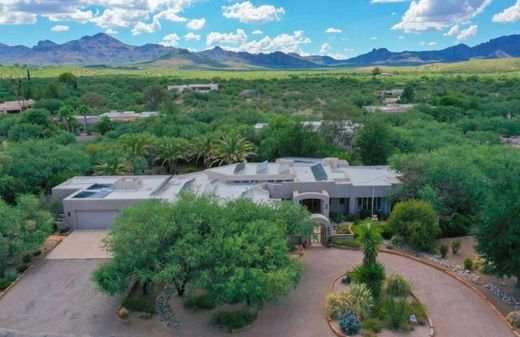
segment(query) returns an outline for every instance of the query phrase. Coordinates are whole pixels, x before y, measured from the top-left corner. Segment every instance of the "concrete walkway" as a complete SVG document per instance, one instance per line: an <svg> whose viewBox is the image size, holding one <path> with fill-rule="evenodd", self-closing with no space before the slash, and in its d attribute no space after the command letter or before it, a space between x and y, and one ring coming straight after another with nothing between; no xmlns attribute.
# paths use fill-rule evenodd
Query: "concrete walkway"
<svg viewBox="0 0 520 337"><path fill-rule="evenodd" d="M46 259L56 260L69 259L105 259L110 258L110 255L106 252L102 246L102 241L108 233L108 230L75 230L65 237L62 242L47 255Z"/></svg>
<svg viewBox="0 0 520 337"><path fill-rule="evenodd" d="M0 303L0 327L39 333L73 333L79 335L112 336L133 336L224 337L230 335L211 326L208 313L189 314L180 309L181 304L176 300L177 312L184 323L180 330L166 331L155 318L151 320L133 319L130 325L124 325L115 318L115 309L119 300L93 292L94 288L89 282L90 274L98 261L71 260L45 261L30 272ZM335 277L359 264L363 258L360 252L325 248L313 248L306 251L304 256L305 272L296 289L278 303L266 305L253 326L232 335L244 337L335 337L326 324L324 306L330 283ZM412 280L415 294L428 306L430 316L434 323L436 336L443 337L512 337L513 335L492 309L478 295L449 276L433 268L399 256L381 254L380 259L385 265L387 274L397 272ZM52 277L41 278L46 274ZM12 333L7 336L18 336Z"/></svg>

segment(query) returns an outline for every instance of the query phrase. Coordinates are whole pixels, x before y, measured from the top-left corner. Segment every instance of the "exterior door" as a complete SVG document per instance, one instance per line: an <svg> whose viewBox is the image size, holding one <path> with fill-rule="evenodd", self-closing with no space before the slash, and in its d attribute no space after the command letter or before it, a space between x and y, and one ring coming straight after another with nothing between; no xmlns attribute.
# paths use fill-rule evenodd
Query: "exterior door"
<svg viewBox="0 0 520 337"><path fill-rule="evenodd" d="M119 211L76 211L76 221L77 229L107 229L112 227L115 219L119 214Z"/></svg>

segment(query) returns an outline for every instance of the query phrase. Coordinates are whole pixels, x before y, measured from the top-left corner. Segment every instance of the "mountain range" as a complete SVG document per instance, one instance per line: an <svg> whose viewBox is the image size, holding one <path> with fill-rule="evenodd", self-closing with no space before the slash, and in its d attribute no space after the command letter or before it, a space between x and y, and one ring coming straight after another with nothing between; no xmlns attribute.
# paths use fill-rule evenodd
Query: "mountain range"
<svg viewBox="0 0 520 337"><path fill-rule="evenodd" d="M157 44L148 44L141 46L128 45L104 33L100 33L92 36L87 36L61 44L57 44L48 40L38 42L35 47L0 45L0 64L61 65L137 65L145 67L161 67L215 69L255 69L260 68L287 69L375 66L380 65L394 66L460 62L475 59L490 59L520 57L520 34L499 37L473 47L463 44L459 44L445 49L433 51L413 51L393 52L385 48L374 49L368 53L344 60L339 60L323 55L302 56L296 53L273 52L256 54L245 52L234 52L219 47L199 52L192 52L186 49L167 47Z"/></svg>

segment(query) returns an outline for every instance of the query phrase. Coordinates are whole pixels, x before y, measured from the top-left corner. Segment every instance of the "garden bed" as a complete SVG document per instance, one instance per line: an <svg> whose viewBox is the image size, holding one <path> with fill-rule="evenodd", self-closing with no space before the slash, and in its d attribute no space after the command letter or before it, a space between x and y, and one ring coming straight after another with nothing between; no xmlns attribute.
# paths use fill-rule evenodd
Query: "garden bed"
<svg viewBox="0 0 520 337"><path fill-rule="evenodd" d="M392 337L402 336L417 337L432 337L434 334L433 325L426 313L424 306L415 296L411 291L408 297L397 300L383 293L380 299L375 301L374 313L370 316L361 321L361 328L359 333L351 336L369 336ZM331 284L330 289L330 293L339 293L350 290L351 284L344 284L345 274L337 277ZM328 317L328 322L329 326L336 335L342 337L347 337L340 327L339 321ZM400 300L407 304L402 306L404 310L402 312L401 317L397 317L389 312L397 312ZM417 320L417 324L413 324L409 323L409 314L414 314ZM400 328L395 329L390 327L393 320L400 321ZM390 304L389 300L396 301Z"/></svg>

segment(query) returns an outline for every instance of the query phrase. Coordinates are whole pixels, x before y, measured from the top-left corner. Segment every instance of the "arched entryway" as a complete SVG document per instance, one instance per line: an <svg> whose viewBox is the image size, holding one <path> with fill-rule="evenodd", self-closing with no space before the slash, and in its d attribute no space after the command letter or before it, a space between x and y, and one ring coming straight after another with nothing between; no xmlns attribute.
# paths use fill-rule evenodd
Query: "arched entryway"
<svg viewBox="0 0 520 337"><path fill-rule="evenodd" d="M325 191L319 192L307 192L301 193L297 191L293 191L293 203L299 203L305 206L311 213L316 214L323 214L328 220L329 214L329 206L330 198L329 194Z"/></svg>
<svg viewBox="0 0 520 337"><path fill-rule="evenodd" d="M311 219L315 221L317 225L316 225L313 237L311 239L311 245L318 246L316 245L324 246L328 246L328 240L331 234L332 226L328 218L321 214L312 214Z"/></svg>

